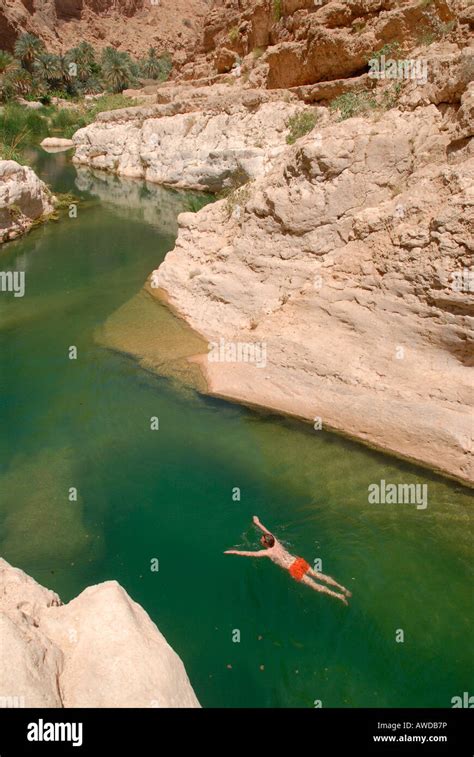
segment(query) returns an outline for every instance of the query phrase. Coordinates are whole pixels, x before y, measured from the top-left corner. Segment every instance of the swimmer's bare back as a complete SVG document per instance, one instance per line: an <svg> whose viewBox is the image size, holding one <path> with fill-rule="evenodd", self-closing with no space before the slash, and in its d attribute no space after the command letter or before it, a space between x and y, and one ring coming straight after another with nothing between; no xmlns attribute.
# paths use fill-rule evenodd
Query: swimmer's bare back
<svg viewBox="0 0 474 757"><path fill-rule="evenodd" d="M348 590L329 576L315 571L303 558L297 557L288 552L270 531L262 524L257 516L253 516L253 523L264 533L259 542L266 548L256 551L226 550L224 554L231 554L248 557L267 557L279 566L288 571L294 579L307 585L316 591L335 597L347 605L347 598L352 595ZM310 576L340 589L342 593L335 592L322 585L317 583Z"/></svg>

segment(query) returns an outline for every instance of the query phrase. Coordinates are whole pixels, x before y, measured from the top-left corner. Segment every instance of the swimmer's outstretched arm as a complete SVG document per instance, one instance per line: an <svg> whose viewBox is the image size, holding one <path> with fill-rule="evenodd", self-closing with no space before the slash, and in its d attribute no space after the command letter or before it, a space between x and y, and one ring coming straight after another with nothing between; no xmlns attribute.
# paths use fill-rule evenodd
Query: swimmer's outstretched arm
<svg viewBox="0 0 474 757"><path fill-rule="evenodd" d="M254 557L264 557L268 556L268 549L264 549L266 550L252 551L254 552L248 551L228 550L223 553L225 554L233 554L241 556Z"/></svg>
<svg viewBox="0 0 474 757"><path fill-rule="evenodd" d="M264 533L272 535L270 531L261 523L258 517L259 516L254 515L253 518L253 523L263 531Z"/></svg>

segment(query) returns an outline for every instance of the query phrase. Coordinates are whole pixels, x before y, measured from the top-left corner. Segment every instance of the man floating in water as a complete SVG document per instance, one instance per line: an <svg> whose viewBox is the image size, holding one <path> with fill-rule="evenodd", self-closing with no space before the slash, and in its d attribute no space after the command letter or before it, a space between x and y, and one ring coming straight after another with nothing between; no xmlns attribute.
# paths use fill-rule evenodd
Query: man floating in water
<svg viewBox="0 0 474 757"><path fill-rule="evenodd" d="M332 578L316 571L302 558L291 555L261 522L257 516L253 516L253 523L264 533L259 542L264 546L263 550L253 552L249 551L228 550L223 554L232 554L249 557L268 557L276 564L288 571L294 579L306 584L316 591L330 595L339 599L347 605L346 597L350 597L351 593ZM310 576L340 589L342 594L331 590L325 586L317 583Z"/></svg>

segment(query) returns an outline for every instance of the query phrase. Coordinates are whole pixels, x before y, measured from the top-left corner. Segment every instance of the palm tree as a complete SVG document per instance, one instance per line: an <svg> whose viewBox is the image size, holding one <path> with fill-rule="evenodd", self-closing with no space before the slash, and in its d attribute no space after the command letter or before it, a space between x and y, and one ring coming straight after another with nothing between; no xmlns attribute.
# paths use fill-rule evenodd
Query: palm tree
<svg viewBox="0 0 474 757"><path fill-rule="evenodd" d="M44 51L44 43L37 37L29 33L24 33L19 36L14 45L14 55L21 63L25 69L31 72L35 61Z"/></svg>
<svg viewBox="0 0 474 757"><path fill-rule="evenodd" d="M63 80L63 70L61 58L56 55L48 53L43 53L34 61L33 68L33 74L41 80L39 81L46 83L49 87L53 88L61 85Z"/></svg>
<svg viewBox="0 0 474 757"><path fill-rule="evenodd" d="M130 85L133 79L130 56L124 52L118 51L110 47L104 49L101 62L102 66L102 76L106 85L112 92L116 93L120 92L125 88Z"/></svg>
<svg viewBox="0 0 474 757"><path fill-rule="evenodd" d="M163 56L160 59L160 65L161 69L160 80L165 81L167 80L173 68L173 64L171 56L169 52L165 52Z"/></svg>
<svg viewBox="0 0 474 757"><path fill-rule="evenodd" d="M0 49L0 74L2 74L10 68L15 63L12 55L6 51Z"/></svg>
<svg viewBox="0 0 474 757"><path fill-rule="evenodd" d="M33 89L33 80L31 74L26 70L19 66L17 66L10 69L3 78L5 87L10 90L13 94L23 96L30 94Z"/></svg>
<svg viewBox="0 0 474 757"><path fill-rule="evenodd" d="M80 82L80 90L81 94L98 94L103 92L103 87L99 79L93 76L92 76L83 82Z"/></svg>
<svg viewBox="0 0 474 757"><path fill-rule="evenodd" d="M79 81L84 82L88 80L91 76L100 74L100 68L96 62L94 49L88 42L81 42L78 46L71 49L66 53L65 57L67 61L76 65L77 69L77 77Z"/></svg>
<svg viewBox="0 0 474 757"><path fill-rule="evenodd" d="M8 52L0 50L0 101L4 102L10 99L13 94L12 87L8 79L8 75L18 64Z"/></svg>
<svg viewBox="0 0 474 757"><path fill-rule="evenodd" d="M143 75L148 78L153 79L158 79L161 73L161 65L160 61L157 56L156 48L150 47L148 51L148 57L144 59L141 64L141 70Z"/></svg>

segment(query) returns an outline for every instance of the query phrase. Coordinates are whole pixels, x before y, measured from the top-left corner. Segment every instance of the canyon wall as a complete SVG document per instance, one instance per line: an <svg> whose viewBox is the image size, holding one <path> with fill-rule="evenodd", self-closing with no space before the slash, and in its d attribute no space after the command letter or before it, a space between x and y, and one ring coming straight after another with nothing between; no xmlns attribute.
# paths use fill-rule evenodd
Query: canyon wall
<svg viewBox="0 0 474 757"><path fill-rule="evenodd" d="M100 49L108 45L127 51L138 57L145 55L149 46L155 46L161 52L168 50L172 52L180 51L182 60L188 59L201 32L202 20L208 8L207 0L160 0L156 3L149 0L3 0L0 10L0 49L12 50L15 41L22 32L30 32L42 38L49 49L56 52L63 52L85 40Z"/></svg>
<svg viewBox="0 0 474 757"><path fill-rule="evenodd" d="M216 0L206 17L198 53L180 70L179 77L193 79L229 71L238 59L242 62L244 73L249 75L252 84L272 88L286 88L359 76L367 70L367 61L371 54L385 46L395 44L405 52L449 33L460 43L467 42L474 26L474 9L469 0L431 0L425 3L418 0L287 0L253 0L243 3L238 0Z"/></svg>

